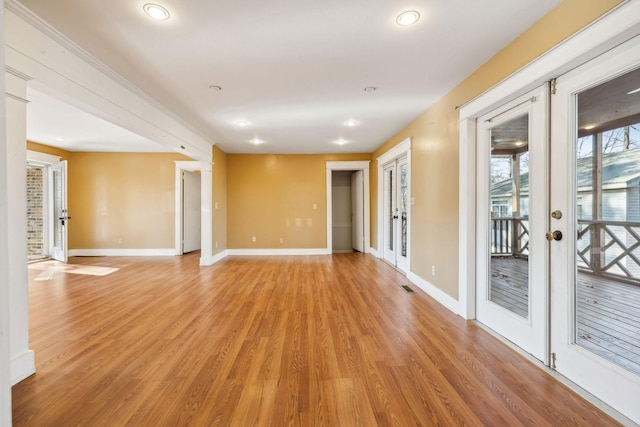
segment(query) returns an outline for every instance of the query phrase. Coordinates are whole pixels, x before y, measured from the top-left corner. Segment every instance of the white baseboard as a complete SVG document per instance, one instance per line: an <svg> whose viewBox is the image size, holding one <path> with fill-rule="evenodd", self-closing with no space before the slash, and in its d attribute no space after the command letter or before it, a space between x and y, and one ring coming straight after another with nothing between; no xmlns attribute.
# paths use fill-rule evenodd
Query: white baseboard
<svg viewBox="0 0 640 427"><path fill-rule="evenodd" d="M200 257L200 266L210 266L229 256L229 252L228 250L224 250L224 251L218 253L210 257L204 258Z"/></svg>
<svg viewBox="0 0 640 427"><path fill-rule="evenodd" d="M309 249L305 248L300 248L298 249L293 248L289 249L228 249L228 255L251 256L259 256L282 255L330 255L331 251L325 248L313 248Z"/></svg>
<svg viewBox="0 0 640 427"><path fill-rule="evenodd" d="M12 359L10 363L11 376L11 380L12 386L27 378L35 373L35 365L34 350L29 350Z"/></svg>
<svg viewBox="0 0 640 427"><path fill-rule="evenodd" d="M459 302L432 284L413 273L409 272L406 277L413 283L430 296L445 307L456 314L459 314Z"/></svg>
<svg viewBox="0 0 640 427"><path fill-rule="evenodd" d="M176 256L175 248L171 248L169 249L72 249L68 251L68 256Z"/></svg>

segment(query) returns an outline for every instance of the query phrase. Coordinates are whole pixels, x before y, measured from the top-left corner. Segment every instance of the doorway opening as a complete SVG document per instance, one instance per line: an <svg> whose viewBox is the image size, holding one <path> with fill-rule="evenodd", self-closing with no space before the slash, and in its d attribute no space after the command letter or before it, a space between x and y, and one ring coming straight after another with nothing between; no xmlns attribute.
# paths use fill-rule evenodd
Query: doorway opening
<svg viewBox="0 0 640 427"><path fill-rule="evenodd" d="M387 262L406 274L410 272L410 253L411 205L414 201L411 197L411 138L408 138L378 158L378 213L378 256Z"/></svg>
<svg viewBox="0 0 640 427"><path fill-rule="evenodd" d="M332 171L332 253L339 253L364 252L364 186L363 173L360 169L356 171Z"/></svg>
<svg viewBox="0 0 640 427"><path fill-rule="evenodd" d="M370 253L370 210L369 173L370 161L326 161L327 170L326 177L327 201L327 244L326 253L353 252L353 250L364 253Z"/></svg>
<svg viewBox="0 0 640 427"><path fill-rule="evenodd" d="M34 261L54 257L66 263L66 238L63 245L62 238L63 230L61 226L62 221L58 218L64 213L65 221L69 219L66 212L57 215L55 211L57 201L66 200L66 194L60 194L64 189L59 179L54 179L54 166L61 167L60 157L27 150L26 178L27 226L27 241L28 261ZM53 186L58 183L58 188Z"/></svg>

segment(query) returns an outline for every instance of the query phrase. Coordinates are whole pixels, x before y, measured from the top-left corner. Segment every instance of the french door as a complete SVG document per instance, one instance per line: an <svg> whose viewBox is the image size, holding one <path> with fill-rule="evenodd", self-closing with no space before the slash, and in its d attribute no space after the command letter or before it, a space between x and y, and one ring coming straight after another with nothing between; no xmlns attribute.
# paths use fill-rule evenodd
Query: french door
<svg viewBox="0 0 640 427"><path fill-rule="evenodd" d="M550 206L556 213L550 228L559 231L563 237L550 243L551 295L551 344L552 366L574 382L635 421L640 420L640 229L640 41L636 38L558 78L556 82L557 93L552 96L551 169L551 190Z"/></svg>
<svg viewBox="0 0 640 427"><path fill-rule="evenodd" d="M410 177L407 156L398 159L383 165L383 257L388 262L404 272L409 272L408 243L409 211L409 191Z"/></svg>
<svg viewBox="0 0 640 427"><path fill-rule="evenodd" d="M68 237L67 224L69 219L67 201L67 160L61 162L52 164L50 168L50 180L52 188L51 194L52 220L51 234L50 239L51 245L51 249L50 253L52 258L65 263L68 261Z"/></svg>
<svg viewBox="0 0 640 427"><path fill-rule="evenodd" d="M548 286L547 267L548 245L544 237L547 226L548 88L544 86L477 119L477 209L476 316L479 321L522 348L541 361L546 362L548 357L547 333L548 327Z"/></svg>

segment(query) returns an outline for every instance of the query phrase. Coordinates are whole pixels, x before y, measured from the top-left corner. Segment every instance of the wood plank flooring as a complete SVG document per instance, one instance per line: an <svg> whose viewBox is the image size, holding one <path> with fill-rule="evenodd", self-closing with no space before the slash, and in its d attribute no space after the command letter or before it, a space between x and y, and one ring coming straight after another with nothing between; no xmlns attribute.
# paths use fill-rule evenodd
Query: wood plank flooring
<svg viewBox="0 0 640 427"><path fill-rule="evenodd" d="M72 263L119 269L110 275L94 276L57 272L48 280L30 280L30 344L36 353L37 374L13 387L13 422L17 426L435 426L489 425L496 426L609 426L617 423L473 323L456 316L421 292L396 270L369 255L356 253L327 256L278 257L230 257L211 267L198 267L199 254L162 258L104 257L72 259ZM400 286L409 285L417 292L407 293ZM30 271L32 279L42 272Z"/></svg>
<svg viewBox="0 0 640 427"><path fill-rule="evenodd" d="M577 300L577 344L600 356L617 364L640 376L640 286L624 283L605 277L579 272L576 292ZM492 300L526 319L528 308L528 264L526 259L510 257L492 257Z"/></svg>

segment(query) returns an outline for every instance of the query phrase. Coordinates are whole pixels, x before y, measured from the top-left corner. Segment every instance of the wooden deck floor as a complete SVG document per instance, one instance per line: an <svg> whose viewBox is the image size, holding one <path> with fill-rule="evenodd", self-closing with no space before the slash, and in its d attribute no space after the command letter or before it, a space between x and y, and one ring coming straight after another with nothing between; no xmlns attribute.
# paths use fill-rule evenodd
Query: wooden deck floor
<svg viewBox="0 0 640 427"><path fill-rule="evenodd" d="M73 268L48 273L30 269L30 347L35 350L37 373L13 387L13 422L15 426L314 426L607 426L619 424L474 323L455 315L415 287L398 271L372 256L357 253L328 256L229 257L210 267L198 267L198 253L179 257L102 257L72 258L72 263L101 269ZM412 294L402 289L403 284L416 289Z"/></svg>
<svg viewBox="0 0 640 427"><path fill-rule="evenodd" d="M576 342L591 351L635 373L640 375L640 287L585 273L579 273L577 291L578 330ZM527 260L510 257L494 257L492 261L492 277L493 301L509 309L522 316L527 318Z"/></svg>

